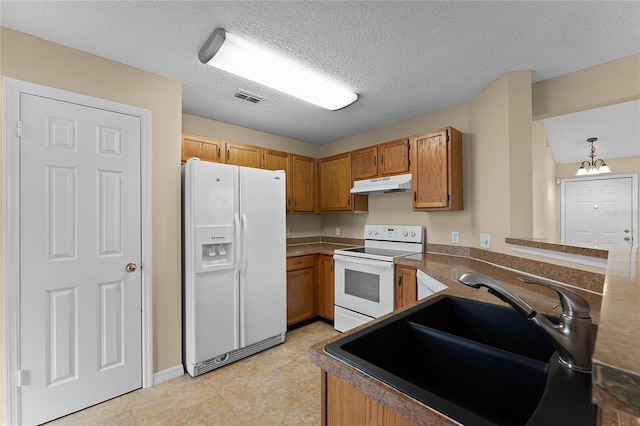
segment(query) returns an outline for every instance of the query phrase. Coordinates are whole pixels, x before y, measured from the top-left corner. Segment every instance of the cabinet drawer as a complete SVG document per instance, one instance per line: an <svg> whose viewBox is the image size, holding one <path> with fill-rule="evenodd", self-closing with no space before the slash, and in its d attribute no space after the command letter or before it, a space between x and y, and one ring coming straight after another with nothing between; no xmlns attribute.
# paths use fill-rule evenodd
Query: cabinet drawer
<svg viewBox="0 0 640 426"><path fill-rule="evenodd" d="M287 271L289 271L307 268L312 268L314 265L314 259L312 254L308 256L302 256L287 258Z"/></svg>

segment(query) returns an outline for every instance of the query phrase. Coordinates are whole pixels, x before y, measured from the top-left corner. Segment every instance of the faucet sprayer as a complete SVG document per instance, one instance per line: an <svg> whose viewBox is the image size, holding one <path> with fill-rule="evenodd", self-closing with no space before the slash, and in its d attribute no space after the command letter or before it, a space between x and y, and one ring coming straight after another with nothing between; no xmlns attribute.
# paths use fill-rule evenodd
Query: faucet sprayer
<svg viewBox="0 0 640 426"><path fill-rule="evenodd" d="M486 287L489 292L510 305L517 311L540 327L552 340L554 346L558 352L560 364L576 371L585 372L591 372L592 338L592 325L590 315L589 303L576 293L561 286L547 282L526 278L519 278L522 282L546 287L552 289L558 294L563 312L560 318L560 322L557 326L544 316L538 313L518 296L487 276L477 273L465 273L459 277L459 282L473 288Z"/></svg>

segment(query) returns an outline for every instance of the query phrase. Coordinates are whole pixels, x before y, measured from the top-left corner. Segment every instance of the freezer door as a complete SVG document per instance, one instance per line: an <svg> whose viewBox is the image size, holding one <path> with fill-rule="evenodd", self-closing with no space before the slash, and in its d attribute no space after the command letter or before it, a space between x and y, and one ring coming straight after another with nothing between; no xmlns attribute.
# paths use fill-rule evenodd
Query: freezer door
<svg viewBox="0 0 640 426"><path fill-rule="evenodd" d="M281 171L272 171L259 169L240 167L240 206L241 228L240 283L240 334L241 346L249 345L281 333L286 332L286 248L285 215L285 173Z"/></svg>
<svg viewBox="0 0 640 426"><path fill-rule="evenodd" d="M191 374L194 365L239 348L239 289L237 277L237 238L239 230L237 187L238 172L235 166L197 161L189 161L183 168L183 202L184 274L183 278L184 332L185 365Z"/></svg>

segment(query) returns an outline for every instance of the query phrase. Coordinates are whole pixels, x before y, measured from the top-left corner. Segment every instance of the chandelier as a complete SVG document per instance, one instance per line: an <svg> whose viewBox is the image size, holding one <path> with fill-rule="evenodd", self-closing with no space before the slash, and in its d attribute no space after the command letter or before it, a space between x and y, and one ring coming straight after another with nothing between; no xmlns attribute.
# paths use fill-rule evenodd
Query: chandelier
<svg viewBox="0 0 640 426"><path fill-rule="evenodd" d="M595 153L595 149L593 144L599 139L592 136L592 138L588 138L586 142L591 144L590 149L590 155L589 153L590 160L586 160L582 162L575 176L598 174L605 173L610 173L611 171L603 159L594 159L596 155Z"/></svg>

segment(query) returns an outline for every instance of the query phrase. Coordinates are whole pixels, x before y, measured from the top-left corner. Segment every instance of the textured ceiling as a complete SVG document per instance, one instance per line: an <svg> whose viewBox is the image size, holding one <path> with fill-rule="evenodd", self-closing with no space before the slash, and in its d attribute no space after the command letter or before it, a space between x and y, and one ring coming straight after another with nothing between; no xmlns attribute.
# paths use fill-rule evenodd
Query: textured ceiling
<svg viewBox="0 0 640 426"><path fill-rule="evenodd" d="M597 158L606 159L634 156L640 156L640 101L632 101L614 105L551 118L543 120L545 131L556 164L572 163L578 161L588 160L590 145L585 141L591 137L597 137L598 141L594 142Z"/></svg>
<svg viewBox="0 0 640 426"><path fill-rule="evenodd" d="M0 22L3 26L178 80L183 83L183 112L316 144L323 144L448 107L468 100L507 71L532 70L533 82L550 78L640 52L640 2L518 1L514 2L458 1L368 2L335 1L223 2L172 1L140 2L62 2L15 2L3 0L0 4ZM200 63L197 57L198 51L215 27L222 27L257 43L346 86L359 94L359 101L342 110L328 111ZM235 98L233 93L240 88L267 98L255 105Z"/></svg>

